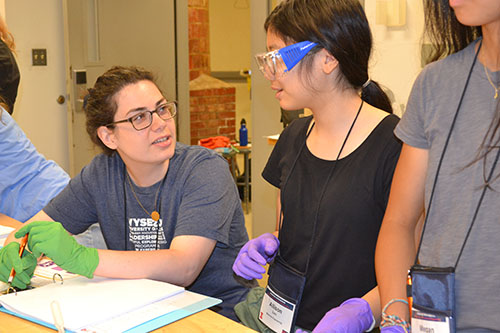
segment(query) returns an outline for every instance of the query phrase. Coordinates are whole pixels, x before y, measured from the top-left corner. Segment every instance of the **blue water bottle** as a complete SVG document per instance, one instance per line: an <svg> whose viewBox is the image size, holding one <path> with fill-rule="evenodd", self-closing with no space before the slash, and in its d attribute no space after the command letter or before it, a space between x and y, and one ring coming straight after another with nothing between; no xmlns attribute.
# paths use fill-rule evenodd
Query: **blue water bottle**
<svg viewBox="0 0 500 333"><path fill-rule="evenodd" d="M241 122L241 126L239 130L240 147L241 146L247 146L248 144L248 130L246 127L246 122L244 118L242 118Z"/></svg>

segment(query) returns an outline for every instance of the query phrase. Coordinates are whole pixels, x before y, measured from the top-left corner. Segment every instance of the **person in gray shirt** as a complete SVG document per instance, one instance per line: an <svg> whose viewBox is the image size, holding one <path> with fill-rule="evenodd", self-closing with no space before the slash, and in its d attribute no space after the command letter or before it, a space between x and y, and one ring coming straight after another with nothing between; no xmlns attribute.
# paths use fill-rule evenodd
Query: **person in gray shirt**
<svg viewBox="0 0 500 333"><path fill-rule="evenodd" d="M443 268L455 267L454 307L457 332L490 332L499 330L500 324L497 307L500 303L500 225L499 221L500 211L500 168L495 161L498 157L500 136L499 125L500 113L498 93L500 74L500 2L496 0L471 1L425 0L427 31L437 51L433 60L421 73L413 86L406 112L394 132L404 143L394 176L388 205L379 236L376 253L376 272L380 290L382 306L397 301L387 308L387 314L409 321L408 305L402 303L406 296L406 274L416 257L413 233L419 217L424 210L426 218L418 260L421 265ZM383 327L382 332L403 332L403 326ZM423 331L420 325L414 331Z"/></svg>
<svg viewBox="0 0 500 333"><path fill-rule="evenodd" d="M94 142L105 151L99 155L76 176L63 191L16 233L16 237L29 232L28 248L36 255L43 253L64 269L89 277L98 276L118 278L146 278L164 281L186 287L192 291L223 299L220 313L234 319L233 306L244 298L249 290L233 277L231 266L240 249L248 240L243 214L236 186L231 176L227 162L213 151L199 146L189 146L176 142L174 117L177 111L175 102L167 101L156 84L150 72L134 67L113 67L97 79L86 100L87 131ZM77 234L85 232L95 221L99 222L108 249L102 250L78 245L68 233ZM8 262L0 262L4 267Z"/></svg>

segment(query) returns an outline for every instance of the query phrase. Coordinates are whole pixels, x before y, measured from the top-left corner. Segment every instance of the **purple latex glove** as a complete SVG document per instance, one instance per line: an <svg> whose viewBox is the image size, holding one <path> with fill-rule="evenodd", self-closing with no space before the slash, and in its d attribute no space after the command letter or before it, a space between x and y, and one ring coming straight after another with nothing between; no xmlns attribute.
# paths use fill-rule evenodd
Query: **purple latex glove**
<svg viewBox="0 0 500 333"><path fill-rule="evenodd" d="M237 275L249 280L262 278L262 274L266 271L263 266L273 260L277 252L279 245L279 241L272 233L266 233L258 237L247 242L241 249L233 265L233 270Z"/></svg>
<svg viewBox="0 0 500 333"><path fill-rule="evenodd" d="M327 312L313 330L313 333L335 333L364 332L371 328L374 321L372 312L368 302L360 298L351 298L342 303L341 305Z"/></svg>
<svg viewBox="0 0 500 333"><path fill-rule="evenodd" d="M405 333L405 331L403 327L399 326L388 326L386 327L381 327L381 333Z"/></svg>

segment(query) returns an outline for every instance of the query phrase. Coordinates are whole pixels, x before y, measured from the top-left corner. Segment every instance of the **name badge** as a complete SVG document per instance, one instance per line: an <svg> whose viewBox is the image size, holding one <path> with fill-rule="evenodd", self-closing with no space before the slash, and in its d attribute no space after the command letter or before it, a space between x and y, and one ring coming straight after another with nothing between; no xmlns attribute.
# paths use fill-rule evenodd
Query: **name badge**
<svg viewBox="0 0 500 333"><path fill-rule="evenodd" d="M291 331L294 314L296 308L296 304L286 300L281 297L268 286L264 295L260 309L259 318L262 322L275 332L282 333L288 333Z"/></svg>
<svg viewBox="0 0 500 333"><path fill-rule="evenodd" d="M412 332L435 333L450 333L455 331L452 328L453 318L448 316L444 314L420 310L412 307L412 313L411 324Z"/></svg>

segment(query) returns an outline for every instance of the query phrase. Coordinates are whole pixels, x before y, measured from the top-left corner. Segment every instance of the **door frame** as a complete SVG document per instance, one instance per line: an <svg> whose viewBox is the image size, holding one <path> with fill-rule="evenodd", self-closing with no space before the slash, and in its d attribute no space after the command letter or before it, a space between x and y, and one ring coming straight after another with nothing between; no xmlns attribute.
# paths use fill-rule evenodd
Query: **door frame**
<svg viewBox="0 0 500 333"><path fill-rule="evenodd" d="M188 28L188 0L169 0L173 2L174 11L175 47L175 97L178 103L177 130L177 137L178 141L188 144L190 143L190 121L189 98L189 57ZM63 8L64 32L64 50L66 61L65 71L66 79L66 90L69 101L67 105L68 121L67 120L68 132L70 175L74 176L80 171L75 162L76 154L74 146L75 145L74 132L74 123L73 118L76 111L75 105L72 101L77 99L73 86L71 53L70 46L70 35L68 7L68 0L61 0ZM88 83L89 88L92 83Z"/></svg>

